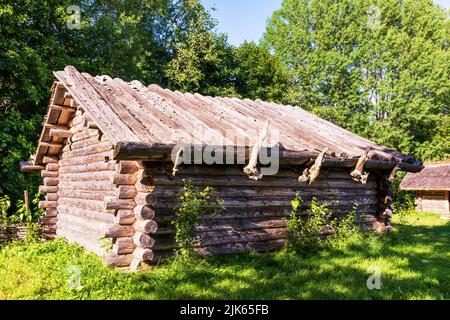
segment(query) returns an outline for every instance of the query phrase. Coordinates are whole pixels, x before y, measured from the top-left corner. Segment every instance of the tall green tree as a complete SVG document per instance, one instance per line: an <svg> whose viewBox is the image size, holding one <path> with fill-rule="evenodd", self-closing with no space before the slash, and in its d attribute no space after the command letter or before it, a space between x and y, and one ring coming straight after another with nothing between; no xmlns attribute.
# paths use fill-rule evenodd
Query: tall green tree
<svg viewBox="0 0 450 320"><path fill-rule="evenodd" d="M450 29L448 14L430 0L284 0L281 9L275 12L269 21L265 38L277 56L281 58L291 71L294 84L287 99L357 133L425 160L442 158L450 155L450 125L449 117L450 79L449 75L450 67L449 41Z"/></svg>
<svg viewBox="0 0 450 320"><path fill-rule="evenodd" d="M284 98L290 87L290 74L286 66L278 56L271 54L268 47L262 44L244 42L240 47L235 47L233 51L233 56L235 60L235 66L233 70L236 91L240 96L253 99L259 99L277 102L283 102Z"/></svg>

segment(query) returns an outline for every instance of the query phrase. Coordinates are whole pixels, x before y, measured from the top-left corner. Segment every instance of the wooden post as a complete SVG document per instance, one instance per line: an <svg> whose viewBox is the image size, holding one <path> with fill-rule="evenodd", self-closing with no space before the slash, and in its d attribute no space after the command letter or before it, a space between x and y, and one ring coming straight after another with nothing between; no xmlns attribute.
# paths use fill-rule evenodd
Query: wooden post
<svg viewBox="0 0 450 320"><path fill-rule="evenodd" d="M30 211L29 200L29 194L28 190L25 190L24 193L24 200L26 211Z"/></svg>

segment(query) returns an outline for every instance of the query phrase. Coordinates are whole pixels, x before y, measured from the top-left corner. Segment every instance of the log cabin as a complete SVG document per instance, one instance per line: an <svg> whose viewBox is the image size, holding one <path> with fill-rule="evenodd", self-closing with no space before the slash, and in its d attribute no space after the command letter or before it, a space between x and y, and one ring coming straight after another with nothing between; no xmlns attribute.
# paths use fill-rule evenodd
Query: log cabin
<svg viewBox="0 0 450 320"><path fill-rule="evenodd" d="M235 253L248 250L269 251L281 248L287 239L284 218L289 216L291 200L298 194L303 198L305 207L309 205L313 197L325 204L338 216L354 210L363 225L381 232L390 232L391 202L391 181L399 170L414 172L421 171L421 163L412 157L372 142L307 112L302 108L255 100L207 96L168 90L155 85L145 86L137 80L129 82L104 76L94 77L69 66L62 71L54 72L55 79L45 121L35 154L20 165L23 172L39 170L43 179L40 189L47 197L39 205L47 212L41 221L46 237L60 236L102 256L105 263L112 266L135 269L172 253L176 247L172 223L185 180L199 187L210 186L223 201L224 209L212 216L203 216L198 229L199 243L195 249L202 255ZM111 247L105 251L104 240L109 239Z"/></svg>
<svg viewBox="0 0 450 320"><path fill-rule="evenodd" d="M400 190L411 191L416 191L416 199L415 203L417 211L440 213L442 219L450 220L450 199L449 195L450 191L450 160L446 161L441 163L432 163L426 164L424 169L418 173L408 173L405 177L400 185Z"/></svg>

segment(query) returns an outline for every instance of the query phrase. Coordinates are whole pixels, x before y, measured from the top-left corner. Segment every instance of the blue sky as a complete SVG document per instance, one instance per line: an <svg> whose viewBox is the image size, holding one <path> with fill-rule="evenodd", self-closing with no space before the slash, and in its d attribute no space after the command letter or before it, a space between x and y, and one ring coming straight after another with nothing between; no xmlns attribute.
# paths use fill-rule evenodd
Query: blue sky
<svg viewBox="0 0 450 320"><path fill-rule="evenodd" d="M224 33L228 34L229 42L234 45L239 45L245 41L258 41L262 36L265 31L266 23L267 18L271 17L272 12L281 7L282 0L201 0L208 10L213 6L217 9L212 14L214 18L218 21L218 31ZM450 8L450 0L433 0L437 3L446 8Z"/></svg>

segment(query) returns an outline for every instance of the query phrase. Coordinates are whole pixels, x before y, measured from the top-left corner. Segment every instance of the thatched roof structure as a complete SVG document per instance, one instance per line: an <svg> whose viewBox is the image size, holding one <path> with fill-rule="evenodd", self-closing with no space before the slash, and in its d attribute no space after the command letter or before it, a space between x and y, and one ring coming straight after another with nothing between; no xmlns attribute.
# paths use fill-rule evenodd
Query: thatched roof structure
<svg viewBox="0 0 450 320"><path fill-rule="evenodd" d="M450 190L450 163L435 163L433 164L426 164L424 169L418 173L408 173L403 180L400 186L401 190L411 190L434 191L441 191Z"/></svg>

